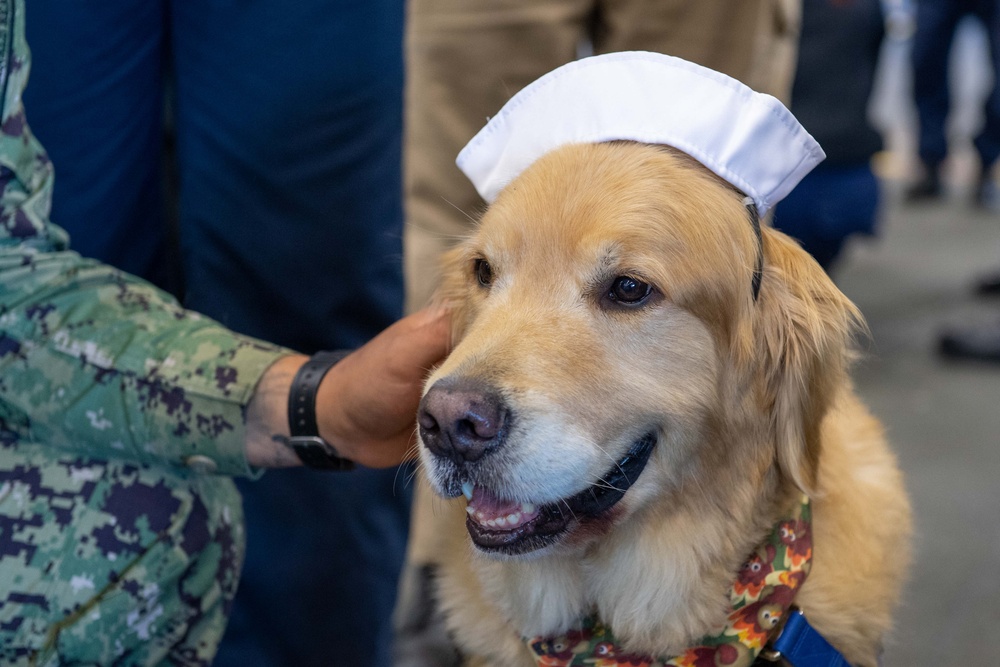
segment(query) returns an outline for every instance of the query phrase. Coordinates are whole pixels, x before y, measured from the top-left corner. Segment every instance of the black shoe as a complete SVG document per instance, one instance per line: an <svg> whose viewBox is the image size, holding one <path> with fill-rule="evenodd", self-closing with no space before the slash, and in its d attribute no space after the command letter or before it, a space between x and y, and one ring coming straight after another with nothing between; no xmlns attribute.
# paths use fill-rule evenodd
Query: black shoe
<svg viewBox="0 0 1000 667"><path fill-rule="evenodd" d="M993 274L984 276L978 280L975 286L975 294L982 296L1000 296L1000 273Z"/></svg>
<svg viewBox="0 0 1000 667"><path fill-rule="evenodd" d="M985 170L981 176L975 189L974 201L977 206L988 211L1000 211L1000 189L995 181L991 178L991 170Z"/></svg>
<svg viewBox="0 0 1000 667"><path fill-rule="evenodd" d="M942 186L938 170L934 168L929 167L925 169L925 174L923 178L909 186L905 192L905 199L911 202L924 201L936 199L940 198L942 191Z"/></svg>
<svg viewBox="0 0 1000 667"><path fill-rule="evenodd" d="M995 322L990 325L957 329L944 333L939 339L939 351L941 355L948 358L996 362L1000 362L1000 322Z"/></svg>

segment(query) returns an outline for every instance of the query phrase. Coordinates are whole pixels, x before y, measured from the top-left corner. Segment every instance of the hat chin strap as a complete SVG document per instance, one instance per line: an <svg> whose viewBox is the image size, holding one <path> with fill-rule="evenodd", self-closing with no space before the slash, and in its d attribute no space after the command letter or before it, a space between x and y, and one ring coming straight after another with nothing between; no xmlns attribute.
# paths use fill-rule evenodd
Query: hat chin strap
<svg viewBox="0 0 1000 667"><path fill-rule="evenodd" d="M750 221L756 237L758 251L756 265L752 277L752 291L753 299L756 303L758 299L763 273L763 247L762 234L760 222L759 211L752 197L746 196L743 200L743 204L748 210Z"/></svg>

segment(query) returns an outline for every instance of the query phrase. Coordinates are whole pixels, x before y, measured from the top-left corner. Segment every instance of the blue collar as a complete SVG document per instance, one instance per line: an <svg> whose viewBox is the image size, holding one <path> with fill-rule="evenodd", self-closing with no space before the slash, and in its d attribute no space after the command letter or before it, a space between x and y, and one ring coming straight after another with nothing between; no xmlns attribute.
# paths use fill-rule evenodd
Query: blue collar
<svg viewBox="0 0 1000 667"><path fill-rule="evenodd" d="M782 660L791 667L851 667L845 658L811 626L803 612L794 607L790 612L780 634L769 642L768 646L760 655L763 660L774 662Z"/></svg>

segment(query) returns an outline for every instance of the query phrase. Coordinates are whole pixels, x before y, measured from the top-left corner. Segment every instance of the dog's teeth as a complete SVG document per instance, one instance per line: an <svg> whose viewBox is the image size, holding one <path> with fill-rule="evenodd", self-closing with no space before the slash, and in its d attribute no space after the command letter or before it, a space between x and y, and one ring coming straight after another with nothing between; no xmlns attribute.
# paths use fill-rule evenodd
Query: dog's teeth
<svg viewBox="0 0 1000 667"><path fill-rule="evenodd" d="M506 520L509 524L514 525L520 522L521 518L521 513L513 513L506 516Z"/></svg>
<svg viewBox="0 0 1000 667"><path fill-rule="evenodd" d="M462 491L465 496L467 500L471 500L473 495L474 485L470 482L467 481L462 484Z"/></svg>
<svg viewBox="0 0 1000 667"><path fill-rule="evenodd" d="M521 512L524 514L529 514L535 511L535 506L531 503L521 503Z"/></svg>
<svg viewBox="0 0 1000 667"><path fill-rule="evenodd" d="M472 515L476 512L475 511L472 506L467 506L466 509L467 513L471 515Z"/></svg>
<svg viewBox="0 0 1000 667"><path fill-rule="evenodd" d="M502 516L497 518L495 522L497 526L501 527L506 526L507 522L507 518Z"/></svg>

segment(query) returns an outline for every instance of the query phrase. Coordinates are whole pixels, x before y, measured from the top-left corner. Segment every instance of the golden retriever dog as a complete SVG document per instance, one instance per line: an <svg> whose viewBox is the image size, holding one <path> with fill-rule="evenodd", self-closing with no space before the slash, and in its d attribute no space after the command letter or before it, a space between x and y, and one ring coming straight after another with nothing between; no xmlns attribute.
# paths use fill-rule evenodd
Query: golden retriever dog
<svg viewBox="0 0 1000 667"><path fill-rule="evenodd" d="M741 193L675 148L619 141L564 146L543 156L505 188L483 217L475 235L448 255L441 295L455 309L456 347L428 381L419 416L422 466L435 492L447 499L437 507L440 547L439 603L467 664L511 667L539 665L524 638L557 636L592 614L611 629L622 650L635 655L672 656L720 628L730 611L728 593L748 557L806 494L811 498L813 565L794 601L820 633L853 664L874 667L907 571L911 514L899 470L878 423L858 400L847 374L860 313L793 240L770 228L756 232ZM757 295L753 286L756 267L763 266Z"/></svg>

